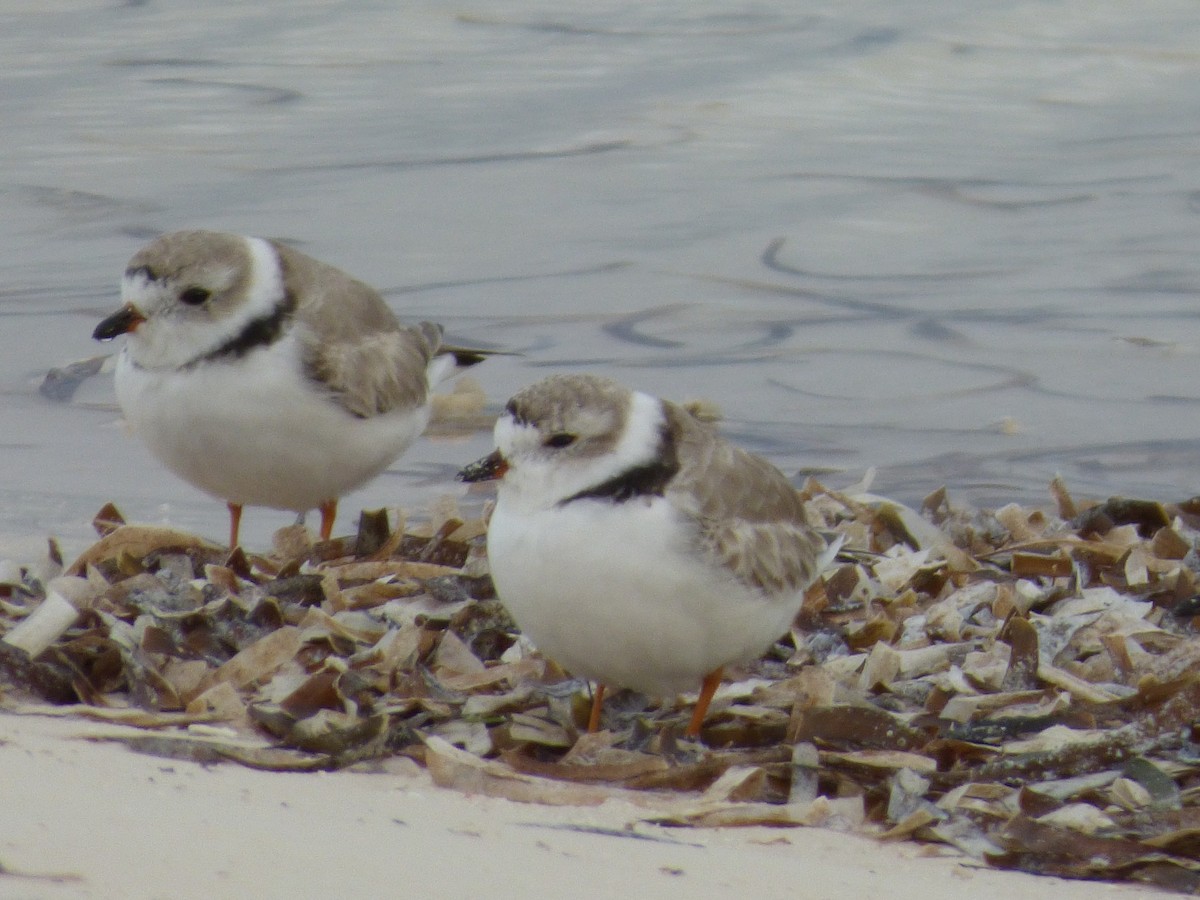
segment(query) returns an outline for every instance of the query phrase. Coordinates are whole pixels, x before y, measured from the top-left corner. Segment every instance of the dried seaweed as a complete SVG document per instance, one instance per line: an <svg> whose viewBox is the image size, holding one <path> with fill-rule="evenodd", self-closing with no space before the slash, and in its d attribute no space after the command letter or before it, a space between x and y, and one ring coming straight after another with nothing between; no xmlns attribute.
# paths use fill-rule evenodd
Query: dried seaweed
<svg viewBox="0 0 1200 900"><path fill-rule="evenodd" d="M1115 498L1099 504L1079 502L1058 479L1051 485L1052 509L959 510L941 489L916 512L897 503L805 485L814 515L846 539L840 560L807 599L795 629L759 661L731 674L712 707L701 742L681 740L688 709L622 693L609 700L606 732L583 734L588 700L579 683L527 644L494 594L486 568L483 523L447 503L424 525L393 524L386 511L363 513L357 534L316 543L301 526L279 531L270 554L235 554L173 529L130 525L110 503L94 519L100 539L67 567L51 558L35 570L0 560L0 703L7 711L84 716L144 729L118 738L142 752L279 771L323 771L399 754L419 761L445 787L544 804L595 804L619 796L646 811L642 820L688 827L821 825L951 846L989 865L1067 877L1140 882L1200 894L1200 591L1200 500L1169 504Z"/></svg>

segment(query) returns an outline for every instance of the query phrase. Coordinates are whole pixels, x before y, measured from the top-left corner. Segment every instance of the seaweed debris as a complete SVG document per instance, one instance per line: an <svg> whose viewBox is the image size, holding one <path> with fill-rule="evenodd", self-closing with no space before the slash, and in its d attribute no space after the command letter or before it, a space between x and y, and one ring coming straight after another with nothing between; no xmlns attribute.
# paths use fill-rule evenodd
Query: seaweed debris
<svg viewBox="0 0 1200 900"><path fill-rule="evenodd" d="M403 754L424 765L441 786L531 802L592 805L619 796L645 810L644 821L687 827L826 825L894 839L941 843L993 866L1074 878L1142 882L1185 893L1200 893L1200 556L1200 497L1173 504L1115 498L1103 503L1078 503L1056 479L1050 509L958 510L940 489L918 511L865 493L837 492L811 480L803 487L815 523L846 537L838 562L810 592L794 628L761 659L731 674L714 703L700 743L681 739L686 712L676 703L618 694L603 732L583 733L587 689L529 646L494 595L487 571L483 520L463 518L451 502L432 521L407 529L386 512L364 513L357 534L317 543L300 525L279 531L269 554L229 553L196 536L167 528L126 524L111 504L95 517L100 540L65 567L54 546L41 567L0 562L0 708L7 712L85 716L140 727L139 736L117 738L146 753L283 771L334 769Z"/></svg>

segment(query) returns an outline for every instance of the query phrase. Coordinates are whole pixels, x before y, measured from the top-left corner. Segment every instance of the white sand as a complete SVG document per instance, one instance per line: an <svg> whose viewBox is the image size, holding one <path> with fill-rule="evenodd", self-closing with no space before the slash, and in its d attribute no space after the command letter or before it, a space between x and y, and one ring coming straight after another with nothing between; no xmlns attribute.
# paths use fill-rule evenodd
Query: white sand
<svg viewBox="0 0 1200 900"><path fill-rule="evenodd" d="M120 745L85 741L82 736L120 732L118 727L77 721L0 713L0 898L378 897L463 898L616 897L732 897L846 900L885 895L891 900L1053 896L1058 900L1145 897L1148 889L1050 879L987 870L912 844L884 845L863 838L821 829L637 829L657 840L562 830L564 825L623 829L640 811L617 801L592 808L544 807L462 795L434 787L424 772L406 760L389 761L384 771L293 774L257 772L232 764L209 767L134 753Z"/></svg>

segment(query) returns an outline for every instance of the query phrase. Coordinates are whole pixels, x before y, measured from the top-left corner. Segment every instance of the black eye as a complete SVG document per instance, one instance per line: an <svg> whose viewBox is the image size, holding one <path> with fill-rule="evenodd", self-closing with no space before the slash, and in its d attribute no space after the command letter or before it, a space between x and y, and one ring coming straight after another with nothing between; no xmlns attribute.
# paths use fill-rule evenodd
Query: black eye
<svg viewBox="0 0 1200 900"><path fill-rule="evenodd" d="M564 448L574 443L577 438L576 435L568 433L557 433L547 437L544 441L544 446L555 448Z"/></svg>
<svg viewBox="0 0 1200 900"><path fill-rule="evenodd" d="M206 302L211 296L210 292L203 288L194 286L185 289L179 295L179 300L183 303L189 305L200 305Z"/></svg>

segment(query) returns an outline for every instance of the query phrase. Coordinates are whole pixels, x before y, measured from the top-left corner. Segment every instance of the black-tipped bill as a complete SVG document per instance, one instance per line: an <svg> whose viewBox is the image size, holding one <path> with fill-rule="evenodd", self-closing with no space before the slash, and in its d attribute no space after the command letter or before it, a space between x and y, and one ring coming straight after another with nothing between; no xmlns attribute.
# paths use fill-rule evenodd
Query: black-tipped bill
<svg viewBox="0 0 1200 900"><path fill-rule="evenodd" d="M488 455L464 467L456 476L458 480L470 483L497 480L503 477L508 469L508 465L498 449Z"/></svg>
<svg viewBox="0 0 1200 900"><path fill-rule="evenodd" d="M110 340L118 336L135 330L146 318L131 305L127 304L100 322L93 332L93 339L104 341Z"/></svg>

